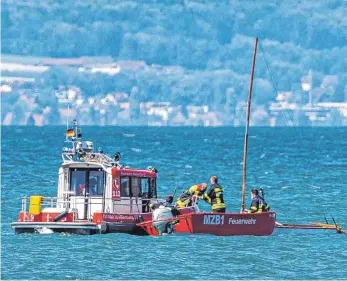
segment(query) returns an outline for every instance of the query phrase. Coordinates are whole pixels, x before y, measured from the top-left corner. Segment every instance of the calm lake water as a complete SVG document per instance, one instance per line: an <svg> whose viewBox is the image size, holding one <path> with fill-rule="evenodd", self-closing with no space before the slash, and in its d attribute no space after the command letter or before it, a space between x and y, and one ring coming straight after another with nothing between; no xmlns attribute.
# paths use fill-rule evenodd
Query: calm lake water
<svg viewBox="0 0 347 281"><path fill-rule="evenodd" d="M2 248L1 279L196 279L347 279L347 235L324 234L310 235L278 235L267 237L219 237L199 235L152 237L142 237L120 234L85 236L54 234L50 235L29 234L15 235L9 224L16 220L21 207L20 196L39 194L50 196L56 196L58 169L61 163L61 149L63 145L65 127L30 128L26 127L2 127L2 206ZM248 191L255 187L264 187L266 194L266 199L277 213L278 221L284 223L306 223L332 217L347 230L347 205L346 201L347 181L347 128L250 128L248 168ZM180 191L196 183L205 182L214 174L218 175L225 192L228 211L239 211L241 202L241 182L244 128L175 128L119 127L84 127L83 131L84 139L97 140L97 144L107 153L122 152L122 164L143 168L152 165L158 169L159 195L166 196L178 185ZM201 210L209 210L209 206L201 202ZM247 206L251 202L247 192Z"/></svg>

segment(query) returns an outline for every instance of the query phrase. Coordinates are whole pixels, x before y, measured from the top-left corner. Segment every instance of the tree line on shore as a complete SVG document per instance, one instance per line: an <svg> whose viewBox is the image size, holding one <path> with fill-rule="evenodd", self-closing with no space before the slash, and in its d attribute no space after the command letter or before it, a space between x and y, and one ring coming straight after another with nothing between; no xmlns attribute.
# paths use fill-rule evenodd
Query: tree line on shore
<svg viewBox="0 0 347 281"><path fill-rule="evenodd" d="M345 16L347 7L337 0L325 1L211 1L96 1L20 1L8 0L2 4L2 53L9 54L56 57L111 56L116 60L143 60L148 65L178 66L184 70L166 74L153 68L139 70L136 74L126 71L114 76L79 73L76 69L64 68L52 68L45 76L44 82L47 87L56 87L61 83L80 86L87 96L114 91L124 91L130 93L131 87L136 86L140 89L135 97L142 101L154 100L159 101L163 100L183 104L200 104L209 103L216 107L231 100L244 100L249 76L254 39L256 35L260 37L262 46L257 61L255 90L262 94L256 96L256 103L265 104L274 100L276 93L263 57L263 49L279 89L283 91L300 91L300 79L312 68L314 72L314 83L317 87L325 75L338 75L338 83L334 93L331 97L331 101L344 101L344 88L347 83L346 61L347 53L347 20Z"/></svg>

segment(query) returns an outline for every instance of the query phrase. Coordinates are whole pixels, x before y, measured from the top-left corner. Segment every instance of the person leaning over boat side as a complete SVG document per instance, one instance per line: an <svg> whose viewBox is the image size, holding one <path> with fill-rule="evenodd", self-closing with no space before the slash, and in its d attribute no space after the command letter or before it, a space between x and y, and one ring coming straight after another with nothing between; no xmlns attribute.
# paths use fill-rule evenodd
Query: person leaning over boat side
<svg viewBox="0 0 347 281"><path fill-rule="evenodd" d="M224 190L218 183L218 178L217 176L213 176L210 178L211 186L208 192L203 194L202 199L206 202L210 204L213 212L220 212L222 213L226 211L226 207L224 201L223 194Z"/></svg>
<svg viewBox="0 0 347 281"><path fill-rule="evenodd" d="M173 198L173 196L169 195L171 196L167 196L165 202L160 202L153 204L149 204L150 209L153 211L161 206L168 208L170 208L173 216L177 216L181 214L176 208L177 207L172 206Z"/></svg>
<svg viewBox="0 0 347 281"><path fill-rule="evenodd" d="M259 195L259 191L257 189L253 189L251 190L251 194L252 200L251 205L249 210L246 210L246 212L251 213L258 213L265 212L270 210L270 206L266 203L263 197Z"/></svg>
<svg viewBox="0 0 347 281"><path fill-rule="evenodd" d="M200 184L196 184L192 186L187 190L183 192L176 202L175 208L184 208L188 206L192 206L192 205L194 198L192 197L196 196L197 198L202 196L206 190L207 189L207 185L206 183L202 183Z"/></svg>
<svg viewBox="0 0 347 281"><path fill-rule="evenodd" d="M149 207L153 210L159 207L160 206L168 207L172 207L173 197L173 196L169 195L171 196L167 196L165 202L160 202L153 204L149 204Z"/></svg>

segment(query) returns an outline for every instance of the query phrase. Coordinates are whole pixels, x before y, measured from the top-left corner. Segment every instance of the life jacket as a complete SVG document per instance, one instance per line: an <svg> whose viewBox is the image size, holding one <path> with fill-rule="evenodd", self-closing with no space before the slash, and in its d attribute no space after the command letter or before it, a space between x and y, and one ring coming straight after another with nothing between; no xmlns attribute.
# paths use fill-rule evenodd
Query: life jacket
<svg viewBox="0 0 347 281"><path fill-rule="evenodd" d="M223 194L224 190L218 183L214 184L213 184L207 194L206 193L203 195L203 199L210 204L213 210L218 209L222 209L226 207L224 202L224 198Z"/></svg>

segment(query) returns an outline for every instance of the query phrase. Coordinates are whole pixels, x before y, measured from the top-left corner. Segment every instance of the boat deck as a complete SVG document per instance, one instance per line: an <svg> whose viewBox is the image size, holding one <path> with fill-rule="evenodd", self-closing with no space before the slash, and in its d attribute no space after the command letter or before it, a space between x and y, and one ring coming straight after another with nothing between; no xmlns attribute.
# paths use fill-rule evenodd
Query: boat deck
<svg viewBox="0 0 347 281"><path fill-rule="evenodd" d="M29 233L38 232L42 229L46 228L51 230L54 232L65 232L79 234L85 234L85 235L101 233L101 228L97 224L86 221L79 221L77 222L15 222L11 224L17 234L29 232Z"/></svg>

